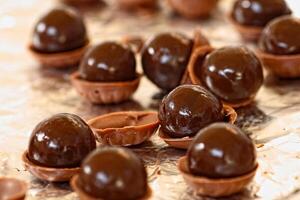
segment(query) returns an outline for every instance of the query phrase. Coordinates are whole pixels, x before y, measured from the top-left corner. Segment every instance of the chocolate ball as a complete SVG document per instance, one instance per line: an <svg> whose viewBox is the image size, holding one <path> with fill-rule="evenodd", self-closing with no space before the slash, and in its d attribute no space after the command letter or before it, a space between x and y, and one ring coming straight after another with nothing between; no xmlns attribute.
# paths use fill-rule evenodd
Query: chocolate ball
<svg viewBox="0 0 300 200"><path fill-rule="evenodd" d="M89 81L98 82L113 82L130 81L136 79L136 62L134 53L129 48L115 42L104 42L93 47L89 49L87 53L84 56L79 68L80 77L85 80Z"/></svg>
<svg viewBox="0 0 300 200"><path fill-rule="evenodd" d="M241 46L228 46L213 51L204 58L204 63L200 62L195 62L200 66L195 66L197 73L197 75L205 86L214 94L220 99L227 103L236 104L242 103L253 98L256 94L263 83L263 73L262 66L259 60L254 53L245 47Z"/></svg>
<svg viewBox="0 0 300 200"><path fill-rule="evenodd" d="M147 191L147 174L145 168L141 159L128 149L113 147L104 147L96 150L92 153L84 160L79 177L79 183L83 191L94 197L109 200L126 200L139 199L145 195Z"/></svg>
<svg viewBox="0 0 300 200"><path fill-rule="evenodd" d="M179 85L188 63L191 54L193 43L190 39L183 35L176 33L163 33L157 35L149 40L146 44L141 53L142 57L142 65L145 75L156 85L161 89L169 91L173 89Z"/></svg>
<svg viewBox="0 0 300 200"><path fill-rule="evenodd" d="M271 22L267 26L264 30L262 35L260 39L259 45L260 49L268 53L281 55L300 54L300 19L288 16L284 16L276 19Z"/></svg>
<svg viewBox="0 0 300 200"><path fill-rule="evenodd" d="M232 12L232 16L235 21L240 24L245 25L254 26L258 26L262 27L264 26L270 21L275 18L283 15L287 15L291 14L291 11L288 6L285 0L237 0L234 4Z"/></svg>
<svg viewBox="0 0 300 200"><path fill-rule="evenodd" d="M248 173L255 169L256 165L256 148L252 141L242 130L235 126L227 123L215 123L199 131L199 132L191 144L187 152L188 166L191 173L197 176L203 176L209 178L228 178L240 176Z"/></svg>
<svg viewBox="0 0 300 200"><path fill-rule="evenodd" d="M92 131L89 127L81 118L77 116L72 114L63 113L61 114L57 114L41 122L36 126L31 135L29 143L28 152L28 156L29 160L37 165L48 167L60 168L71 167L79 167L82 161L90 152L96 148L96 141Z"/></svg>
<svg viewBox="0 0 300 200"><path fill-rule="evenodd" d="M200 86L196 85L183 85L176 88L172 91L163 99L159 109L159 118L161 125L161 129L171 137L176 138L180 138L188 136L193 136L202 128L214 122L221 121L224 119L222 103L210 92L204 88Z"/></svg>
<svg viewBox="0 0 300 200"><path fill-rule="evenodd" d="M56 8L45 14L37 23L34 28L32 42L32 46L34 50L44 53L55 53L73 50L81 47L85 45L88 41L86 28L83 20L81 16L74 10L70 8L62 7L60 8Z"/></svg>

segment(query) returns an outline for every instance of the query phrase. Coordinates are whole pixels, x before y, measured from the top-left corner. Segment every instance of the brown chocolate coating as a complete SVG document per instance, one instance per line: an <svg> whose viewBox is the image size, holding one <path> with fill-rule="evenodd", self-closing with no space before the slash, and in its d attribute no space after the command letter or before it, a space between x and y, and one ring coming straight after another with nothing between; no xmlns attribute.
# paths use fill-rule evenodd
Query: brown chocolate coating
<svg viewBox="0 0 300 200"><path fill-rule="evenodd" d="M74 9L62 7L53 9L44 15L37 23L34 28L32 42L32 46L34 50L44 53L54 53L68 51L84 46L87 42L87 33L85 25L83 19Z"/></svg>
<svg viewBox="0 0 300 200"><path fill-rule="evenodd" d="M175 33L161 33L150 39L146 44L142 52L142 65L145 75L155 84L161 89L169 91L173 89L179 85L185 70L187 66L192 49L193 43L190 39L183 35Z"/></svg>
<svg viewBox="0 0 300 200"><path fill-rule="evenodd" d="M36 164L41 166L58 168L73 167L79 167L82 161L90 152L96 148L96 141L92 131L86 123L79 117L73 114L61 113L62 114L57 114L41 122L36 126L31 135L29 143L28 152L28 157L30 161Z"/></svg>
<svg viewBox="0 0 300 200"><path fill-rule="evenodd" d="M203 84L214 94L219 98L224 101L228 103L235 104L241 103L250 99L254 97L259 89L263 83L263 75L262 66L259 60L254 53L245 47L241 46L228 46L215 50L206 56L203 65L194 67L198 69L197 76L199 76Z"/></svg>
<svg viewBox="0 0 300 200"><path fill-rule="evenodd" d="M234 4L232 12L232 16L235 21L240 24L245 25L258 26L262 27L264 26L270 21L275 18L283 15L287 15L291 14L291 11L288 6L285 0L237 0Z"/></svg>
<svg viewBox="0 0 300 200"><path fill-rule="evenodd" d="M271 22L264 30L259 42L259 45L260 49L268 53L281 55L300 54L300 19L288 16L284 16L276 19Z"/></svg>
<svg viewBox="0 0 300 200"><path fill-rule="evenodd" d="M115 42L104 42L89 49L83 58L79 68L80 77L85 80L89 81L100 82L109 82L128 81L132 80L136 78L136 62L134 53L129 48Z"/></svg>
<svg viewBox="0 0 300 200"><path fill-rule="evenodd" d="M196 136L189 148L187 153L188 161L188 166L191 173L197 176L204 176L210 178L224 178L235 177L246 174L254 170L256 163L256 148L252 141L242 130L235 126L227 123L215 123L201 130Z"/></svg>
<svg viewBox="0 0 300 200"><path fill-rule="evenodd" d="M110 147L104 147L96 150L87 157L83 163L79 177L79 182L81 189L93 197L109 200L129 200L138 199L144 196L147 191L147 174L144 166L142 160L129 150L124 148Z"/></svg>
<svg viewBox="0 0 300 200"><path fill-rule="evenodd" d="M159 109L159 118L161 125L162 130L170 136L176 138L180 138L188 136L193 136L202 128L213 122L222 121L224 117L222 111L223 107L220 101L210 92L204 88L200 86L196 85L183 85L176 88L172 91L163 99Z"/></svg>

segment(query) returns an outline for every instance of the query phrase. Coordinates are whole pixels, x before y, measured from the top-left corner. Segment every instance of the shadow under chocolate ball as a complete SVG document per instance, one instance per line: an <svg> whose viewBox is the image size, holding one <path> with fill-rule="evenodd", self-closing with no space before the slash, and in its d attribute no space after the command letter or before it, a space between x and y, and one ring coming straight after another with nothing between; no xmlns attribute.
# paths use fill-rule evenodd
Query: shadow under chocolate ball
<svg viewBox="0 0 300 200"><path fill-rule="evenodd" d="M82 119L75 115L64 113L60 113L62 114L57 114L39 123L34 129L30 138L28 150L28 159L35 164L41 166L57 168L64 168L79 167L82 161L90 152L96 148L96 141L91 129L89 127Z"/></svg>

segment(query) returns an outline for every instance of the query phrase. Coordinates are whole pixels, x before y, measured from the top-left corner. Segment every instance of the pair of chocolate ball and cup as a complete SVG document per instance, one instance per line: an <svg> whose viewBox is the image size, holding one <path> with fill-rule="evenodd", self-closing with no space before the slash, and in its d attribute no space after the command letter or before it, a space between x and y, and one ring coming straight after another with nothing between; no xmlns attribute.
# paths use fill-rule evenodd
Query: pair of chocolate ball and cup
<svg viewBox="0 0 300 200"><path fill-rule="evenodd" d="M64 113L55 115L39 123L34 129L30 138L28 149L23 155L23 161L27 170L39 179L54 182L62 182L71 180L71 186L78 194L81 199L102 199L113 200L122 199L126 200L139 199L148 199L151 195L151 190L148 186L147 179L147 174L142 160L129 150L118 147L100 147L96 150L96 140L91 129L82 119L75 115Z"/></svg>

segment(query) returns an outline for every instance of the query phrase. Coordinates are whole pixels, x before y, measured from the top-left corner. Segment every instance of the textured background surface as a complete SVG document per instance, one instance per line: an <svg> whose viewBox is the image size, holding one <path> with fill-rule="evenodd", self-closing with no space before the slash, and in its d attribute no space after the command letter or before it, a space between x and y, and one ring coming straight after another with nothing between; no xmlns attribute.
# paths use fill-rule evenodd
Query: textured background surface
<svg viewBox="0 0 300 200"><path fill-rule="evenodd" d="M29 55L26 48L29 42L30 34L33 25L39 15L57 3L56 1L44 0L0 0L0 126L0 175L19 177L30 182L30 188L27 199L76 199L77 197L70 189L68 184L50 184L36 180L24 169L19 156L27 147L28 138L35 125L44 118L59 112L69 112L77 114L87 120L94 116L105 113L122 110L136 110L155 109L157 102L151 101L151 96L158 91L151 83L144 78L140 87L132 100L117 106L93 106L79 98L69 82L69 71L57 71L40 69L38 65ZM260 168L254 182L242 193L226 199L300 199L300 178L300 80L289 81L279 80L271 76L267 75L264 87L259 92L256 103L246 108L238 110L239 116L238 125L246 129L256 141L265 145L258 149ZM165 31L180 31L192 36L193 28L200 26L211 41L214 46L232 45L241 43L239 36L227 21L225 16L231 4L231 0L222 0L218 9L209 21L187 21L171 14L168 9L164 9L157 13L152 15L141 13L133 15L119 11L112 1L109 7L102 9L95 8L88 13L84 13L93 43L109 39L118 39L125 34L140 34L146 37L150 36L154 33ZM195 196L186 186L176 168L176 162L179 157L185 155L183 151L173 149L168 147L155 136L150 142L134 149L145 161L148 168L149 182L154 191L153 199L163 200L180 199L184 200L195 199L210 199ZM291 0L294 9L300 10L299 1Z"/></svg>

